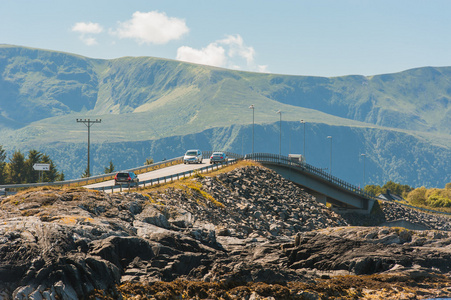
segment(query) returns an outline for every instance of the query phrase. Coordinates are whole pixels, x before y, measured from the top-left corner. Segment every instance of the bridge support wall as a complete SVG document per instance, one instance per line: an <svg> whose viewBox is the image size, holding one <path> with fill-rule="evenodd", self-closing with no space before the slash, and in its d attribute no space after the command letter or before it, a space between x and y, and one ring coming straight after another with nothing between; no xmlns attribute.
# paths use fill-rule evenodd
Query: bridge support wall
<svg viewBox="0 0 451 300"><path fill-rule="evenodd" d="M260 162L265 166L275 171L287 179L305 188L307 192L311 193L312 195L316 197L317 201L326 204L326 202L331 204L335 207L352 211L357 211L361 213L370 213L373 205L374 201L362 197L356 194L351 193L335 185L320 177L312 176L312 174L304 173L300 170L296 168L291 168L287 166L270 163Z"/></svg>

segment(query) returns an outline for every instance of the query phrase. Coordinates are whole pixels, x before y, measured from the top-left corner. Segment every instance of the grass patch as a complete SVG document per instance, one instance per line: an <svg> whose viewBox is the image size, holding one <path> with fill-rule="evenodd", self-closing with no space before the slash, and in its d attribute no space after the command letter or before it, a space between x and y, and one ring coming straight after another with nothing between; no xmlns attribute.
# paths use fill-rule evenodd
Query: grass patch
<svg viewBox="0 0 451 300"><path fill-rule="evenodd" d="M156 204L162 204L157 195L160 193L164 193L165 190L170 189L180 190L183 191L195 199L200 206L203 202L202 199L209 201L217 207L224 208L224 204L217 200L207 192L202 189L202 185L199 180L203 178L208 174L208 177L214 177L220 174L227 173L239 168L243 168L249 166L262 166L262 165L253 161L240 161L238 162L227 166L204 174L197 172L192 176L187 178L183 178L169 182L151 186L147 186L144 188L140 188L138 192L148 197L151 203Z"/></svg>

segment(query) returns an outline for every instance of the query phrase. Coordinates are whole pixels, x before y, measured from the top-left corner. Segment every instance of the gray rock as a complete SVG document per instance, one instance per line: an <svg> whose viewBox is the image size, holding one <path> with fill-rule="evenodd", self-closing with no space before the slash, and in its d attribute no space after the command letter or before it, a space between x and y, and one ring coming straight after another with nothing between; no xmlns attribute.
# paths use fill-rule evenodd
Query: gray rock
<svg viewBox="0 0 451 300"><path fill-rule="evenodd" d="M107 291L114 295L116 285L121 283L167 281L178 279L232 282L260 281L277 283L323 277L325 272L336 271L359 274L402 272L418 276L434 272L451 273L449 247L451 239L448 231L410 231L397 228L375 228L348 226L362 221L362 217L348 216L344 218L316 201L310 194L273 172L261 167L246 167L212 177L190 179L197 188L175 189L152 191L147 196L136 193L107 194L86 190L49 190L32 191L2 199L0 206L0 299L75 299L86 298L93 289ZM367 221L392 221L403 216L411 222L423 222L425 226L446 229L450 225L437 216L426 216L392 204L382 208L384 217L367 216ZM303 298L319 299L317 294L301 293ZM199 192L200 185L209 196ZM252 297L257 298L261 296L256 293Z"/></svg>

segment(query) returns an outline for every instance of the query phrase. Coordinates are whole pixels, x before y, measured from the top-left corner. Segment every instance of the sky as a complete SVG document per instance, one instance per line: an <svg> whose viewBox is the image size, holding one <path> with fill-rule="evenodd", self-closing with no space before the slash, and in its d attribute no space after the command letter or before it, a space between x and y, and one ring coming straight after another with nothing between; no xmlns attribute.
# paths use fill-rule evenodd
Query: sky
<svg viewBox="0 0 451 300"><path fill-rule="evenodd" d="M427 66L451 66L451 1L447 0L271 0L229 0L225 1L187 0L81 0L74 1L54 0L0 0L0 44L7 44L67 52L93 58L110 59L128 56L147 56L171 59L246 71L293 75L334 77L348 75L363 75L367 76L399 72L409 69Z"/></svg>

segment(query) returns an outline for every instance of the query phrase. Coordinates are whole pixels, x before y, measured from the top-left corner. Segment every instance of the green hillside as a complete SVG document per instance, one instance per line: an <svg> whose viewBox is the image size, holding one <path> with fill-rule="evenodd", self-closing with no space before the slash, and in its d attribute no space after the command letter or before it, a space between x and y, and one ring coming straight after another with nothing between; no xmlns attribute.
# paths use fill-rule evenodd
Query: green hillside
<svg viewBox="0 0 451 300"><path fill-rule="evenodd" d="M398 73L368 77L350 76L332 78L250 73L149 57L128 57L111 60L97 60L66 53L5 45L0 45L0 142L9 153L15 149L25 151L32 148L54 153L54 160L68 178L78 177L86 158L81 149L86 149L87 128L83 124L75 123L77 118L103 119L91 128L91 141L98 164L93 165L94 172L101 172L113 155L116 167L130 168L142 163L148 156L156 160L181 155L187 147L212 148L238 152L250 152L252 112L248 107L255 104L255 122L264 137L254 137L259 152L279 152L279 120L278 109L282 111L282 153L301 152L303 128L299 120L306 120L308 145L312 154L307 156L310 163L326 168L329 164L328 141L325 137L334 134L334 173L356 184L361 176L359 153L367 153L368 182L386 180L406 180L409 185L443 185L450 181L451 135L450 88L451 68L421 68ZM406 161L404 153L412 153L412 161ZM349 156L349 147L358 152L354 156ZM81 152L77 155L67 153L75 149ZM338 137L347 131L343 139Z"/></svg>

